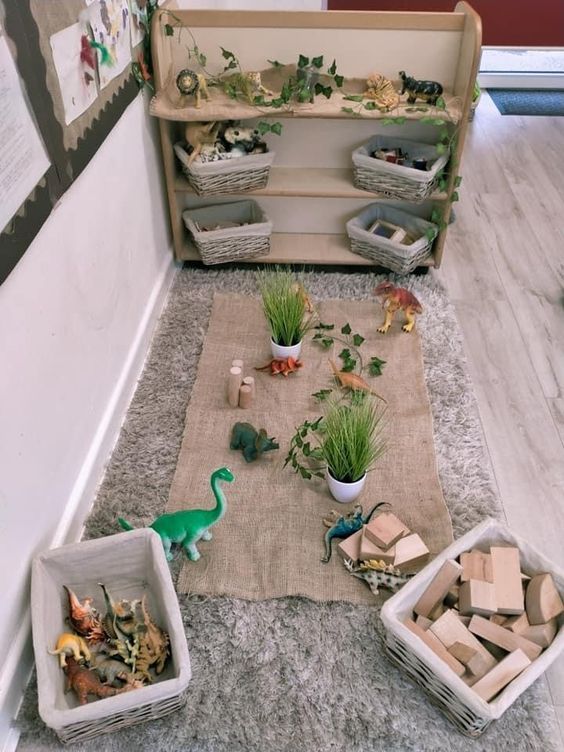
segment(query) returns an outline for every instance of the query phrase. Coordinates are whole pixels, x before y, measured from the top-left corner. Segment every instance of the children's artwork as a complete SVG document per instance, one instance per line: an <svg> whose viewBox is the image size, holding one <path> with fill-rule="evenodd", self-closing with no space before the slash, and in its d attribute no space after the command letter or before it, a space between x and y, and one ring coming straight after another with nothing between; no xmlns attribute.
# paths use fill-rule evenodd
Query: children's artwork
<svg viewBox="0 0 564 752"><path fill-rule="evenodd" d="M98 49L98 64L100 88L104 88L108 83L122 72L131 61L130 32L130 14L128 0L100 0L90 6L88 10L88 16L95 42L102 45L103 49Z"/></svg>
<svg viewBox="0 0 564 752"><path fill-rule="evenodd" d="M143 41L148 22L147 17L147 8L148 0L129 0L130 14L131 47L135 47Z"/></svg>
<svg viewBox="0 0 564 752"><path fill-rule="evenodd" d="M96 54L89 44L87 27L82 23L76 23L50 36L50 42L54 63L58 78L65 115L65 124L68 125L84 112L96 100L98 93L96 81Z"/></svg>

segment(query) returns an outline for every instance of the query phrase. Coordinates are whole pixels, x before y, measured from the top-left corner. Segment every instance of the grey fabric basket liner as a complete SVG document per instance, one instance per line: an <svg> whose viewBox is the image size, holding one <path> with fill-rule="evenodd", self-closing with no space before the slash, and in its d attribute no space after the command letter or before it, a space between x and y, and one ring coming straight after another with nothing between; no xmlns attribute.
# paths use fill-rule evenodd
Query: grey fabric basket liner
<svg viewBox="0 0 564 752"><path fill-rule="evenodd" d="M382 203L373 203L367 207L358 215L347 222L346 227L348 236L362 242L370 244L375 247L385 249L397 256L408 259L415 255L431 242L424 233L430 228L437 230L436 226L426 220ZM422 236L409 245L396 242L384 237L375 235L367 230L376 220L383 220L399 226L411 234Z"/></svg>
<svg viewBox="0 0 564 752"><path fill-rule="evenodd" d="M435 175L446 165L449 157L448 150L444 155L437 156L436 146L410 140L381 135L377 135L371 138L369 142L354 150L352 156L354 164L360 166L380 172L393 174L407 178L416 182L427 183L434 179ZM393 148L400 148L412 158L419 156L431 160L436 160L429 170L421 170L392 163L369 156L373 151L381 149L390 149Z"/></svg>
<svg viewBox="0 0 564 752"><path fill-rule="evenodd" d="M273 224L265 214L257 202L248 199L243 201L211 205L195 209L186 209L182 215L187 228L192 234L196 242L207 243L213 240L233 237L271 235ZM194 223L211 223L223 220L253 223L233 228L227 228L203 232L198 231Z"/></svg>
<svg viewBox="0 0 564 752"><path fill-rule="evenodd" d="M197 176L208 176L226 174L248 170L270 167L275 159L275 152L271 151L261 154L252 154L235 158L219 160L212 162L203 162L195 160L188 166L188 154L181 144L177 143L174 148L176 154L185 169Z"/></svg>

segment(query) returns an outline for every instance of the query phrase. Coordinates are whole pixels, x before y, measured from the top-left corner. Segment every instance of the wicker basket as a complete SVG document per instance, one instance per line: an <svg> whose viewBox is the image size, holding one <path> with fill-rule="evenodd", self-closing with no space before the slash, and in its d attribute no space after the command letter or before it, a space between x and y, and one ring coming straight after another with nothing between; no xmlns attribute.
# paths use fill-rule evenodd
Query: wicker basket
<svg viewBox="0 0 564 752"><path fill-rule="evenodd" d="M179 607L160 537L150 529L146 528L94 540L68 545L40 555L33 561L31 603L33 634L39 701L39 712L44 722L55 731L62 742L75 742L166 715L182 707L186 700L186 691L191 675L189 655ZM137 598L147 592L150 611L156 622L169 633L171 644L171 656L164 671L152 685L79 706L73 692L64 694L64 676L55 657L46 652L53 648L60 633L69 630L64 621L69 608L63 585L69 586L82 598L88 595L95 597L95 606L104 612L104 603L98 582L105 583L114 596Z"/></svg>
<svg viewBox="0 0 564 752"><path fill-rule="evenodd" d="M272 224L257 203L253 199L186 210L182 214L186 227L190 232L204 264L211 265L264 256L270 252L270 238L272 231ZM223 221L249 223L236 227L202 232L197 228L203 224L211 224Z"/></svg>
<svg viewBox="0 0 564 752"><path fill-rule="evenodd" d="M347 222L346 229L350 242L352 252L369 259L382 266L401 274L409 273L431 255L434 236L432 240L426 234L431 228L436 236L437 227L428 221L383 203L373 203L365 208L360 214ZM373 234L367 230L377 220L382 220L400 226L417 239L410 244L402 243Z"/></svg>
<svg viewBox="0 0 564 752"><path fill-rule="evenodd" d="M376 135L366 144L354 150L352 155L355 186L360 189L383 194L390 197L419 202L425 200L433 191L437 184L439 174L448 161L448 152L437 157L436 146L390 136ZM409 155L435 160L429 170L419 170L372 157L374 150L400 148Z"/></svg>
<svg viewBox="0 0 564 752"><path fill-rule="evenodd" d="M396 594L385 603L381 611L381 618L386 629L386 648L388 656L404 670L419 685L429 694L431 699L462 732L472 737L480 736L492 722L500 717L511 705L556 659L564 649L564 617L559 617L559 631L551 645L544 651L492 701L485 702L414 634L402 622L412 615L413 606L434 577L445 560L455 558L464 552L474 548L485 550L491 545L514 545L519 547L522 571L530 575L545 572L551 572L559 591L564 594L564 572L546 559L544 555L514 534L505 526L493 519L488 519L455 542L440 554Z"/></svg>
<svg viewBox="0 0 564 752"><path fill-rule="evenodd" d="M229 194L237 194L262 188L267 185L270 168L276 155L272 151L262 154L257 154L211 162L201 162L197 160L188 165L189 156L181 144L174 144L174 150L181 163L184 174L198 196L211 196Z"/></svg>

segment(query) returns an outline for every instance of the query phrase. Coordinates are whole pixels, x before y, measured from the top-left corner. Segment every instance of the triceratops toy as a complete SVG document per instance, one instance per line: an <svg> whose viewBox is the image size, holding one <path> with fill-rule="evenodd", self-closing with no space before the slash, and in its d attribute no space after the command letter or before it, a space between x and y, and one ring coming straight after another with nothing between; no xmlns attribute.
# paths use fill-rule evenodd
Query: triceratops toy
<svg viewBox="0 0 564 752"><path fill-rule="evenodd" d="M230 447L232 449L242 449L246 462L252 462L265 452L277 449L279 448L279 444L275 442L274 437L270 438L268 437L265 429L256 430L250 423L242 422L238 422L233 426Z"/></svg>

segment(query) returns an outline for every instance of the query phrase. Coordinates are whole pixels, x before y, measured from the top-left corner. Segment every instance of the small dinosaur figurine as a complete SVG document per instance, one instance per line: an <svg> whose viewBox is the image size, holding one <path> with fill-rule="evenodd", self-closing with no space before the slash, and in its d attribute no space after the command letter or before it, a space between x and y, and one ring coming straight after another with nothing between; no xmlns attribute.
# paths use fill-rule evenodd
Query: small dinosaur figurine
<svg viewBox="0 0 564 752"><path fill-rule="evenodd" d="M78 662L84 660L90 664L91 658L91 654L85 640L80 636L69 633L62 633L59 637L54 651L48 650L51 655L58 655L60 667L63 668L67 665L67 658L71 656Z"/></svg>
<svg viewBox="0 0 564 752"><path fill-rule="evenodd" d="M266 430L262 428L258 431L249 423L238 422L233 426L230 445L231 450L242 449L244 458L248 463L254 461L265 452L277 449L279 448L279 444L275 442L274 437L268 438Z"/></svg>
<svg viewBox="0 0 564 752"><path fill-rule="evenodd" d="M71 589L63 584L68 596L69 608L69 614L68 621L77 633L86 638L89 642L94 643L101 642L105 639L105 635L100 614L92 605L93 599L90 597L85 597L82 603Z"/></svg>
<svg viewBox="0 0 564 752"><path fill-rule="evenodd" d="M363 525L368 523L376 510L388 502L378 502L365 517L363 514L363 507L359 504L355 505L352 512L344 516L333 510L328 517L323 519L323 523L329 528L326 532L324 537L325 547L325 556L321 560L324 564L330 561L332 552L331 543L334 538L344 539L361 529Z"/></svg>
<svg viewBox="0 0 564 752"><path fill-rule="evenodd" d="M345 559L344 564L346 568L352 576L364 580L369 586L374 595L378 595L379 591L379 587L384 587L394 593L414 575L403 573L392 565L387 565L382 561L370 560L359 565L355 566L350 559Z"/></svg>
<svg viewBox="0 0 564 752"><path fill-rule="evenodd" d="M102 684L95 671L80 666L78 662L71 656L64 668L66 675L66 685L65 692L72 690L76 693L80 706L88 703L88 695L94 695L99 698L103 698L112 697L123 692L126 688L117 688L106 684Z"/></svg>
<svg viewBox="0 0 564 752"><path fill-rule="evenodd" d="M262 371L270 370L271 375L275 375L282 374L285 378L291 373L295 372L301 368L302 368L303 364L299 359L295 359L291 356L285 359L273 359L268 363L261 367L255 367L255 370Z"/></svg>
<svg viewBox="0 0 564 752"><path fill-rule="evenodd" d="M191 561L197 561L201 556L196 545L201 540L211 540L212 535L209 529L223 518L226 510L226 498L219 485L220 481L233 482L234 476L228 468L224 467L214 471L210 477L211 488L216 500L216 505L212 510L196 509L183 510L168 514L161 515L150 526L161 538L167 560L172 560L171 545L175 543L182 545L186 554ZM124 518L118 518L118 522L123 529L128 530L134 529Z"/></svg>
<svg viewBox="0 0 564 752"><path fill-rule="evenodd" d="M149 668L154 667L156 674L161 675L170 652L170 639L168 634L155 624L148 610L146 599L146 594L141 599L138 608L140 614L138 618L141 625L140 647L136 665L136 673L145 680L151 682L152 678L149 672Z"/></svg>
<svg viewBox="0 0 564 752"><path fill-rule="evenodd" d="M384 402L388 402L383 397L371 389L367 382L360 376L351 372L339 371L334 361L329 358L329 363L334 374L341 388L362 391L369 393L377 397Z"/></svg>
<svg viewBox="0 0 564 752"><path fill-rule="evenodd" d="M406 332L411 332L415 325L415 314L420 314L423 310L422 306L415 296L409 290L399 287L395 287L390 281L385 281L378 285L374 290L374 294L378 297L382 299L382 305L385 312L385 322L376 330L384 334L389 330L395 314L399 310L403 310L406 318L406 323L402 326L402 330Z"/></svg>
<svg viewBox="0 0 564 752"><path fill-rule="evenodd" d="M123 683L132 684L135 679L134 675L129 668L122 661L109 657L104 654L99 654L94 657L94 669L102 681L109 685L121 688Z"/></svg>

